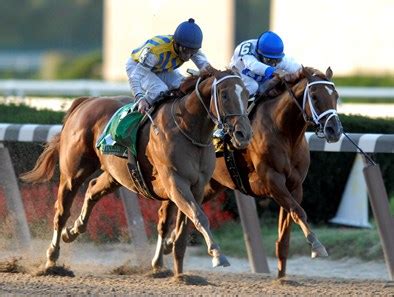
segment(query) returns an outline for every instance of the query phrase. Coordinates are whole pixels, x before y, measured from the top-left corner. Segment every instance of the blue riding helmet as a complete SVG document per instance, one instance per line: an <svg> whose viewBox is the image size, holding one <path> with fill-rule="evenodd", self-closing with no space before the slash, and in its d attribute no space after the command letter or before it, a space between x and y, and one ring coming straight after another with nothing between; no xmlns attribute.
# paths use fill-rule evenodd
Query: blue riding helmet
<svg viewBox="0 0 394 297"><path fill-rule="evenodd" d="M260 56L268 58L277 59L282 59L285 55L283 51L284 49L284 45L282 39L275 33L271 31L267 31L260 35L260 36L257 42L257 52Z"/></svg>
<svg viewBox="0 0 394 297"><path fill-rule="evenodd" d="M201 30L200 28L195 22L193 18L191 18L187 21L183 22L177 27L175 32L173 36L175 42L184 47L195 49L197 49L201 48L202 44L203 35Z"/></svg>

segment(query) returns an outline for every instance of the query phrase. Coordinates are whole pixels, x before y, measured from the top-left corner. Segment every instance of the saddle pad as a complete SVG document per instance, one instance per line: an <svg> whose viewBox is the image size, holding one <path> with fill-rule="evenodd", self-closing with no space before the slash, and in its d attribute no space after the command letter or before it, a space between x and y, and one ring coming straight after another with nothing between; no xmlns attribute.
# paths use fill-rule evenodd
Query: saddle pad
<svg viewBox="0 0 394 297"><path fill-rule="evenodd" d="M116 111L107 124L102 134L96 143L96 147L100 149L103 153L127 156L127 149L128 147L135 157L137 153L136 149L138 125L143 117L142 114L134 110L135 103L131 103L122 107Z"/></svg>

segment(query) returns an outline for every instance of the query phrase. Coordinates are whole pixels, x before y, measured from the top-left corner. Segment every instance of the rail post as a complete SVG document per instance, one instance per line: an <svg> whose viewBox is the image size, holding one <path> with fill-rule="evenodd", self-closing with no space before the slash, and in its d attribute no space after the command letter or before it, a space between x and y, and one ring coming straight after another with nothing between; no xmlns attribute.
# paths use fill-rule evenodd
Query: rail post
<svg viewBox="0 0 394 297"><path fill-rule="evenodd" d="M262 243L262 237L260 231L260 225L258 219L255 200L251 197L248 197L240 192L235 190L234 192L243 230L245 243L249 261L253 273L270 273L267 260L265 252Z"/></svg>
<svg viewBox="0 0 394 297"><path fill-rule="evenodd" d="M9 216L11 220L11 224L14 230L13 234L15 235L16 243L18 247L24 249L29 247L31 243L31 238L30 231L28 225L22 200L14 170L8 149L0 142L0 187L4 190L7 208Z"/></svg>
<svg viewBox="0 0 394 297"><path fill-rule="evenodd" d="M372 209L378 228L387 268L391 280L393 280L394 276L394 219L390 212L387 193L385 187L381 173L380 168L378 164L369 164L364 167L363 171L366 181Z"/></svg>

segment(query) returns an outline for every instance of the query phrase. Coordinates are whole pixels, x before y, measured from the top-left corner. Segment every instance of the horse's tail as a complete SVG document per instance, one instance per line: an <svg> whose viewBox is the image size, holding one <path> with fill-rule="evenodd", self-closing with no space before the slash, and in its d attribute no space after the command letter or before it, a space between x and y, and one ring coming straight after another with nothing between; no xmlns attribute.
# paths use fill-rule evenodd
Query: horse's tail
<svg viewBox="0 0 394 297"><path fill-rule="evenodd" d="M43 153L39 157L34 167L31 171L24 173L19 177L25 182L32 183L36 183L49 181L54 175L55 167L59 159L60 136L60 132L52 138L51 141L46 144Z"/></svg>
<svg viewBox="0 0 394 297"><path fill-rule="evenodd" d="M33 169L32 170L22 174L20 177L22 181L30 183L37 183L49 181L53 177L55 170L56 165L58 162L59 158L60 140L61 132L53 137L45 146L44 150L38 159ZM76 99L75 99L63 119L63 126L70 116L82 102L91 97L81 97Z"/></svg>

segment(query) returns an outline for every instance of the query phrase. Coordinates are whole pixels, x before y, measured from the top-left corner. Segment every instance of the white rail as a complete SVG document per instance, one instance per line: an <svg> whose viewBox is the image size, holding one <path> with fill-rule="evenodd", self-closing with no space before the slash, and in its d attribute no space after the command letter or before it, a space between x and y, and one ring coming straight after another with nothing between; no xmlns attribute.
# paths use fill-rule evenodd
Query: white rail
<svg viewBox="0 0 394 297"><path fill-rule="evenodd" d="M32 80L0 80L0 95L7 96L77 96L88 95L92 96L105 95L125 95L130 94L130 89L127 82L111 82L95 80L72 80L54 81ZM393 100L394 98L394 87L336 87L341 97L346 98L375 98Z"/></svg>

